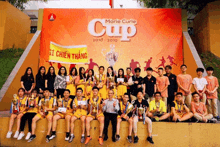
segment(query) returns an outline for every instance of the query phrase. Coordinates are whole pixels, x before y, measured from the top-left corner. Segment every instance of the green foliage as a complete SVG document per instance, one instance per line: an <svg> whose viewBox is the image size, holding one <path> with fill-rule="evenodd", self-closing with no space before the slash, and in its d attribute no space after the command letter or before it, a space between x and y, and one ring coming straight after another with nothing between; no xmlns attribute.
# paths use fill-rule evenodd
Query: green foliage
<svg viewBox="0 0 220 147"><path fill-rule="evenodd" d="M24 10L25 9L24 4L28 2L30 0L5 0L3 1L7 1L13 5L17 8L21 10ZM46 2L48 0L40 0L38 1L42 1Z"/></svg>
<svg viewBox="0 0 220 147"><path fill-rule="evenodd" d="M218 78L219 84L220 85L220 58L216 56L210 52L205 52L201 54L200 53L200 57L205 67L206 68L210 66L214 68L214 76L216 76ZM220 87L218 89L218 95L220 101Z"/></svg>
<svg viewBox="0 0 220 147"><path fill-rule="evenodd" d="M17 48L19 49L11 48L10 49L2 50L0 52L0 64L1 62L0 67L1 70L0 75L0 90L7 79L11 72L21 56L24 50L25 49Z"/></svg>

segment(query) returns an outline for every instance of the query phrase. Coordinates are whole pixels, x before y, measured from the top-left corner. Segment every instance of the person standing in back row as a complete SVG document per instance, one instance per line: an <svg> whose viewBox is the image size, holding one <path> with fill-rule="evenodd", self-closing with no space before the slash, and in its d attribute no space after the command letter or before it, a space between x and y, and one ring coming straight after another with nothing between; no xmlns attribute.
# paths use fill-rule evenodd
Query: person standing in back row
<svg viewBox="0 0 220 147"><path fill-rule="evenodd" d="M138 68L135 68L135 75L132 76L132 80L133 82L131 96L131 101L132 101L137 99L136 95L137 96L138 91L142 91L143 89L142 90L143 78L140 76L141 70L138 66Z"/></svg>
<svg viewBox="0 0 220 147"><path fill-rule="evenodd" d="M181 92L183 96L184 103L186 103L187 107L190 108L191 102L191 96L192 98L191 93L192 79L191 75L190 75L186 73L187 67L187 66L183 64L182 66L181 64L181 71L182 73L177 76L178 92Z"/></svg>
<svg viewBox="0 0 220 147"><path fill-rule="evenodd" d="M168 64L165 68L166 74L163 75L166 76L167 76L169 80L170 84L168 87L168 97L167 102L168 108L167 106L168 110L169 112L171 108L170 106L171 104L174 100L175 95L177 91L178 86L177 83L176 79L176 75L171 73L172 67L169 65Z"/></svg>

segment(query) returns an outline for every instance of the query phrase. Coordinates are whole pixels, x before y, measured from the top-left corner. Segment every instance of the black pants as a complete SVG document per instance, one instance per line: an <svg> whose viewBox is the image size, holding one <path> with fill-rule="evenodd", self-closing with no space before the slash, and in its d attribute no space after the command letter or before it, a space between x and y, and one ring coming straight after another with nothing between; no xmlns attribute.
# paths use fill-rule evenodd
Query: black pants
<svg viewBox="0 0 220 147"><path fill-rule="evenodd" d="M57 97L58 99L61 94L61 97L65 97L63 95L65 89L56 89L57 91Z"/></svg>
<svg viewBox="0 0 220 147"><path fill-rule="evenodd" d="M33 131L32 130L32 121L33 117L38 113L32 113L26 112L28 113L25 113L21 119L20 127L20 131L24 131L24 127L25 127L26 120L28 120L28 124L29 132Z"/></svg>
<svg viewBox="0 0 220 147"><path fill-rule="evenodd" d="M111 120L112 128L112 138L114 138L116 133L117 119L117 114L107 113L105 111L104 116L105 116L104 121L104 132L103 132L105 136L108 136L108 129L109 123Z"/></svg>

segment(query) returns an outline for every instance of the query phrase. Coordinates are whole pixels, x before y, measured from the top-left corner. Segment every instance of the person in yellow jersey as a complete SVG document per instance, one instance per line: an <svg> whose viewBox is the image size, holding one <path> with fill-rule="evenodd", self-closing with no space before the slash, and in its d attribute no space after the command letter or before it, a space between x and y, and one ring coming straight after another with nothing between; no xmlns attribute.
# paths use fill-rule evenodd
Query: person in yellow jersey
<svg viewBox="0 0 220 147"><path fill-rule="evenodd" d="M86 144L90 143L88 142L93 138L91 137L90 136L90 122L95 119L97 119L98 120L100 124L99 133L99 138L98 140L100 145L103 145L103 139L102 137L104 125L104 116L102 110L102 98L98 96L99 89L97 88L99 87L93 87L92 89L93 93L93 97L89 97L91 98L88 100L89 107L88 105L88 114L86 118L86 127L87 137L85 143Z"/></svg>
<svg viewBox="0 0 220 147"><path fill-rule="evenodd" d="M85 88L86 90L85 95L87 96L84 96L88 99L93 96L92 89L94 85L95 81L94 74L94 70L93 69L89 69L88 72L86 80L86 88Z"/></svg>
<svg viewBox="0 0 220 147"><path fill-rule="evenodd" d="M25 139L26 140L28 140L30 138L32 130L32 120L36 114L37 114L38 110L39 97L37 97L37 90L33 89L31 93L31 97L28 97L26 104L26 111L27 111L23 116L21 119L20 131L21 131L17 139L20 140L23 138L24 134L24 129L26 121L28 120L28 128L29 130Z"/></svg>
<svg viewBox="0 0 220 147"><path fill-rule="evenodd" d="M69 97L73 99L75 97L76 93L76 82L77 74L77 70L74 66L70 71L70 74L66 77L67 85L66 89L69 89L70 91L70 96Z"/></svg>
<svg viewBox="0 0 220 147"><path fill-rule="evenodd" d="M149 104L149 109L148 118L149 116L152 120L153 121L159 121L168 119L170 117L170 113L167 113L167 108L164 101L160 100L162 99L161 94L160 92L156 92L155 94L154 92L154 100L152 100Z"/></svg>
<svg viewBox="0 0 220 147"><path fill-rule="evenodd" d="M127 139L129 143L132 143L132 139L131 135L132 131L133 120L132 116L133 104L129 103L129 95L128 93L124 93L122 100L122 101L119 102L120 109L118 113L119 114L117 118L117 126L116 137L116 141L120 140L120 123L123 121L127 121L129 122L129 126L128 135Z"/></svg>
<svg viewBox="0 0 220 147"><path fill-rule="evenodd" d="M47 118L48 122L48 127L46 139L46 143L47 142L51 141L49 139L49 137L52 126L53 111L55 111L57 103L56 105L56 98L50 96L50 94L49 89L46 88L43 93L44 97L45 98L43 98L39 101L38 108L39 108L38 112L32 120L32 134L29 140L27 141L30 142L34 139L36 138L35 132L36 128L36 122L41 119L46 118Z"/></svg>
<svg viewBox="0 0 220 147"><path fill-rule="evenodd" d="M74 137L75 137L74 134L74 124L75 120L80 119L82 124L82 130L81 143L84 143L85 141L85 121L87 114L87 102L86 98L82 96L83 90L82 88L77 88L76 92L76 96L73 103L75 107L74 109L75 111L72 117L71 118L71 134L69 139L69 143L71 143L72 142Z"/></svg>
<svg viewBox="0 0 220 147"><path fill-rule="evenodd" d="M104 74L104 70L105 70L104 66L100 66L99 69L99 73L95 75L96 79L96 84L99 89L99 96L104 99L106 99L107 92L106 91L106 75Z"/></svg>
<svg viewBox="0 0 220 147"><path fill-rule="evenodd" d="M69 89L65 89L64 92L64 98L61 98L57 99L57 101L58 113L53 116L53 117L52 134L49 139L51 140L56 137L56 133L57 121L60 119L65 119L66 121L66 134L65 141L68 141L69 140L70 132L70 120L72 115L73 117L72 108L71 110L71 105L72 99L70 97L70 91Z"/></svg>
<svg viewBox="0 0 220 147"><path fill-rule="evenodd" d="M113 90L114 92L114 93L113 97L116 98L117 97L116 84L116 75L115 74L112 66L109 66L107 69L106 85L107 90L106 93L107 91L106 95L108 99L108 92L109 90Z"/></svg>
<svg viewBox="0 0 220 147"><path fill-rule="evenodd" d="M121 67L118 71L118 75L116 79L117 91L117 97L120 101L123 97L125 92L126 94L127 92L127 85L128 87L127 81L127 77L126 79L124 75L124 71Z"/></svg>
<svg viewBox="0 0 220 147"><path fill-rule="evenodd" d="M13 137L14 138L18 138L20 126L21 119L25 112L25 108L26 100L27 99L25 95L25 90L22 88L21 87L18 91L18 95L16 94L14 94L13 99L11 105L10 112L11 114L9 124L9 128L8 132L6 136L6 138L11 138L12 133L12 129L14 122L14 121L17 117L17 128L15 133Z"/></svg>
<svg viewBox="0 0 220 147"><path fill-rule="evenodd" d="M189 109L184 102L183 95L181 92L177 92L176 94L176 98L175 99L171 104L171 113L172 121L177 122L185 121L193 117L193 113L192 112L191 113Z"/></svg>
<svg viewBox="0 0 220 147"><path fill-rule="evenodd" d="M83 91L82 96L85 96L85 91L86 81L86 77L85 68L84 67L80 67L79 70L79 75L78 75L75 83L76 83L77 88L82 88Z"/></svg>

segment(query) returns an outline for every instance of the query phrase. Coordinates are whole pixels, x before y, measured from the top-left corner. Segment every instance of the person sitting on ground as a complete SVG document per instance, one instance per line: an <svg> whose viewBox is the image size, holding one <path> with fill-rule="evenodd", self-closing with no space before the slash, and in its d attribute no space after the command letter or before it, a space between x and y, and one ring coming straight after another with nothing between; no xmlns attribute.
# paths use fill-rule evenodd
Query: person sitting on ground
<svg viewBox="0 0 220 147"><path fill-rule="evenodd" d="M207 109L204 103L199 101L200 96L199 93L195 92L192 93L193 101L191 103L191 111L193 112L194 116L194 118L196 118L198 123L200 120L201 122L210 123L215 123L218 121L215 119L213 119L213 115L212 114L208 114L207 111Z"/></svg>
<svg viewBox="0 0 220 147"><path fill-rule="evenodd" d="M177 92L175 100L172 102L171 107L171 113L172 121L176 122L180 122L185 121L193 117L193 113L191 113L189 109L184 102L183 95L181 92Z"/></svg>
<svg viewBox="0 0 220 147"><path fill-rule="evenodd" d="M161 93L159 92L157 92L154 94L155 100L152 100L149 105L149 111L148 116L154 121L159 121L164 120L170 117L170 113L167 113L167 108L164 101L161 100Z"/></svg>

